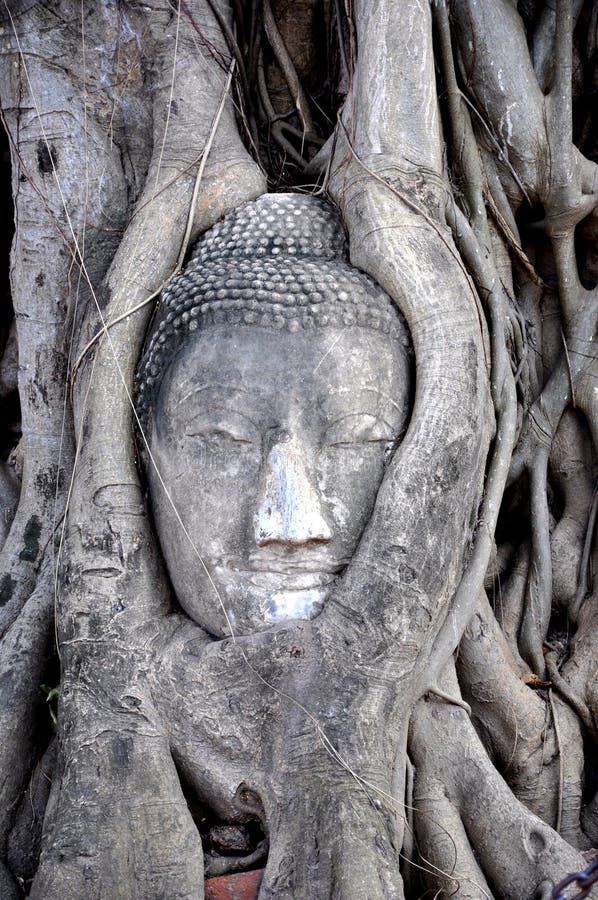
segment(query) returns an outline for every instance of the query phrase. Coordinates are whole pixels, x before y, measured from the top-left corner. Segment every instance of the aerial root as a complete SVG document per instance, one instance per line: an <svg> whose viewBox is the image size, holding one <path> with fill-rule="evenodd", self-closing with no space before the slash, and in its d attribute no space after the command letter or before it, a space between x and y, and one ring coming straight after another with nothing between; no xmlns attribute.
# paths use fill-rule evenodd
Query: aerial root
<svg viewBox="0 0 598 900"><path fill-rule="evenodd" d="M440 878L454 878L462 871L469 878L472 858L476 860L480 870L489 883L500 887L501 896L532 900L540 884L545 881L556 882L568 872L583 868L585 859L554 831L519 802L494 767L469 718L457 707L425 699L419 701L413 715L410 733L410 750L416 769L415 798L425 803L432 795L443 818L422 826L415 812L416 829L434 830L436 836L443 827L453 840L436 838L436 846L444 849L443 861L447 872ZM477 879L474 894L471 887L459 886L462 897L481 897L488 884ZM452 694L459 690L454 670L444 672L445 686ZM423 865L430 851L423 841L420 850ZM454 815L462 823L455 828ZM433 884L438 877L436 873L430 877ZM432 818L431 808L424 811Z"/></svg>

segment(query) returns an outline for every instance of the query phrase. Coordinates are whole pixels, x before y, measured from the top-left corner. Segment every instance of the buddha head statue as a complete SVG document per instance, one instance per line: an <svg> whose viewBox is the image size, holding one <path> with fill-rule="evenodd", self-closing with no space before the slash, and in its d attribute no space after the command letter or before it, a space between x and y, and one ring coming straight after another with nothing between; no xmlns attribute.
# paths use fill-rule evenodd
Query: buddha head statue
<svg viewBox="0 0 598 900"><path fill-rule="evenodd" d="M268 194L232 213L203 236L184 272L164 292L138 371L138 412L149 444L146 469L155 524L168 571L180 604L190 617L215 637L258 632L287 619L312 618L320 612L334 583L349 562L371 514L387 461L404 430L408 412L410 371L407 330L388 296L367 276L349 265L344 230L334 209L316 198L295 194Z"/></svg>

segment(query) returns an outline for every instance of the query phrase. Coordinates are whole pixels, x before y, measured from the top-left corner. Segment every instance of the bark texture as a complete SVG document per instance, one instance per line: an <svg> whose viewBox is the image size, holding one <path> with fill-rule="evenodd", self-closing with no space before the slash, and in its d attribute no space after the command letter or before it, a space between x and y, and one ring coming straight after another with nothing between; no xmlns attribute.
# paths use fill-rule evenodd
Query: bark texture
<svg viewBox="0 0 598 900"><path fill-rule="evenodd" d="M259 898L413 899L426 896L526 900L550 896L553 883L586 865L598 843L596 744L598 737L596 544L598 195L597 14L590 0L557 0L554 9L533 0L353 0L246 0L153 0L147 3L7 0L0 5L0 105L10 153L15 230L11 254L11 292L0 315L0 402L5 413L0 480L0 896L8 898L203 898L204 876L265 866ZM392 459L358 550L320 616L250 636L213 640L182 613L169 589L148 512L134 429L133 376L155 302L198 235L239 205L277 188L317 192L338 206L347 229L352 263L376 279L397 304L410 327L416 387L407 435Z"/></svg>

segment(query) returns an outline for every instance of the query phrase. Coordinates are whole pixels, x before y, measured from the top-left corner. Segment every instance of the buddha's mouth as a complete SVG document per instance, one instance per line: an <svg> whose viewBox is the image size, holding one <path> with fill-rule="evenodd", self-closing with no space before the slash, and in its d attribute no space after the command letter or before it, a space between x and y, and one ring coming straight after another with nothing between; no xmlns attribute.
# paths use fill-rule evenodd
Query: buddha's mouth
<svg viewBox="0 0 598 900"><path fill-rule="evenodd" d="M307 591L329 587L336 578L336 573L328 572L306 572L302 574L296 573L289 574L276 571L263 571L261 572L248 572L246 576L248 581L256 587L261 588L273 588L277 591Z"/></svg>
<svg viewBox="0 0 598 900"><path fill-rule="evenodd" d="M213 581L222 592L222 599L234 623L249 622L242 625L243 633L288 620L299 619L313 619L322 611L335 582L350 561L315 551L309 555L257 553L241 559L237 557L220 557L207 560Z"/></svg>
<svg viewBox="0 0 598 900"><path fill-rule="evenodd" d="M264 567L257 568L227 567L229 575L234 572L235 577L241 578L247 583L258 589L269 592L292 591L298 592L324 589L329 587L334 581L343 567L339 566L325 570L315 568L313 564L310 568L291 567L279 568Z"/></svg>
<svg viewBox="0 0 598 900"><path fill-rule="evenodd" d="M251 554L248 560L230 559L216 561L215 570L230 578L231 574L258 589L266 592L323 590L329 588L346 566L349 560L334 558L315 551L312 555L296 556L281 556L264 553Z"/></svg>

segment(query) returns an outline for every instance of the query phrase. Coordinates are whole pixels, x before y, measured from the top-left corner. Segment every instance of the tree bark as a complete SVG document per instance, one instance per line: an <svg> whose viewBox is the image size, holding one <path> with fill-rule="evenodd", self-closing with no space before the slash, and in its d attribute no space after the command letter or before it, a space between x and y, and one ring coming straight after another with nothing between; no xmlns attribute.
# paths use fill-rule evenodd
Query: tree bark
<svg viewBox="0 0 598 900"><path fill-rule="evenodd" d="M188 0L82 5L70 0L5 2L0 14L0 104L11 153L15 232L11 258L11 294L16 346L5 340L0 371L7 398L19 393L21 438L1 467L4 506L18 502L0 549L0 892L6 898L202 898L210 825L226 823L260 836L246 859L217 857L219 872L265 865L259 898L319 897L410 900L425 895L533 900L570 872L583 869L598 838L594 751L598 733L596 658L596 283L592 278L598 197L595 52L591 3L558 1L553 14L533 2L390 0L341 2ZM156 302L201 233L239 206L278 188L320 193L338 207L348 234L351 263L377 281L406 317L414 355L415 389L408 432L392 458L358 549L319 617L283 623L261 634L214 640L179 609L163 568L139 466L133 377ZM56 736L50 721L58 688Z"/></svg>

